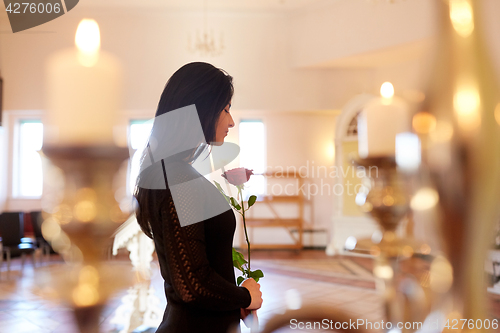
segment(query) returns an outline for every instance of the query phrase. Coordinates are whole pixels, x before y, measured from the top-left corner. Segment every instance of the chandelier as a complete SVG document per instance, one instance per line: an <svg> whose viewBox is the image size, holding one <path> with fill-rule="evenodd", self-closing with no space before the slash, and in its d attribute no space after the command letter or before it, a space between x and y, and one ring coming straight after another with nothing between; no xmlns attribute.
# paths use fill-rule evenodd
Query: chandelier
<svg viewBox="0 0 500 333"><path fill-rule="evenodd" d="M203 56L216 56L221 55L225 47L223 38L223 34L221 31L219 40L216 37L214 31L207 28L207 11L206 0L204 0L203 17L203 28L201 32L197 29L194 39L191 38L191 35L188 36L188 50L193 53L196 53Z"/></svg>

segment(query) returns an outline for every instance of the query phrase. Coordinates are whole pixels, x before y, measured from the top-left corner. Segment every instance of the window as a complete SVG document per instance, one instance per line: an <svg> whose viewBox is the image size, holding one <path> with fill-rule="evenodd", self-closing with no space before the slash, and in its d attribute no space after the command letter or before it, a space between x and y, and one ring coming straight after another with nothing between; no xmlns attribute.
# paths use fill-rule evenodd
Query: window
<svg viewBox="0 0 500 333"><path fill-rule="evenodd" d="M129 141L131 149L135 150L135 151L130 161L130 169L129 178L127 186L128 190L128 193L133 193L133 192L140 169L140 160L149 138L152 128L154 119L149 120L133 120L130 122L129 133Z"/></svg>
<svg viewBox="0 0 500 333"><path fill-rule="evenodd" d="M38 152L42 147L43 139L43 125L40 120L21 120L19 124L18 137L18 142L16 154L16 167L14 168L13 197L42 197L43 179L41 158Z"/></svg>
<svg viewBox="0 0 500 333"><path fill-rule="evenodd" d="M266 191L266 177L263 175L266 171L266 143L264 123L260 120L242 120L239 125L240 164L240 166L249 169L253 169L254 176L251 177L249 182L245 186L245 196L254 195L264 195Z"/></svg>

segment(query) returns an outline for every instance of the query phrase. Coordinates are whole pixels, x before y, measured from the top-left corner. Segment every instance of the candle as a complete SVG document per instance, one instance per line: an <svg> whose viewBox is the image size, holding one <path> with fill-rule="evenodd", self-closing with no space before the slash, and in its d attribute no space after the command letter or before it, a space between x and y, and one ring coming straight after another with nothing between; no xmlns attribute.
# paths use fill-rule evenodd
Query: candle
<svg viewBox="0 0 500 333"><path fill-rule="evenodd" d="M385 82L381 88L381 93L382 97L373 99L364 108L358 117L358 153L361 158L395 156L396 146L396 134L410 131L411 120L408 105L401 99L394 97L394 90L392 84Z"/></svg>
<svg viewBox="0 0 500 333"><path fill-rule="evenodd" d="M421 161L421 144L418 135L410 132L402 133L396 135L396 154L395 156L398 169L404 172L413 172L417 171L420 165Z"/></svg>
<svg viewBox="0 0 500 333"><path fill-rule="evenodd" d="M43 120L45 128L44 133L44 143L57 146L113 145L115 141L113 130L118 121L118 114L120 107L121 76L121 68L119 62L113 55L99 50L100 46L100 40L99 27L94 20L83 19L79 24L75 39L76 48L64 50L51 55L47 63L47 109Z"/></svg>

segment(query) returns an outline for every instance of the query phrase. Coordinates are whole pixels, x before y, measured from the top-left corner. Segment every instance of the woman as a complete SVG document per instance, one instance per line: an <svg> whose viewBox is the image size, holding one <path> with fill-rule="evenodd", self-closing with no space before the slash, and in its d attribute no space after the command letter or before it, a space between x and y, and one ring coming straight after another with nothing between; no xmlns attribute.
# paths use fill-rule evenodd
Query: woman
<svg viewBox="0 0 500 333"><path fill-rule="evenodd" d="M260 308L262 301L260 287L253 279L244 280L241 287L236 286L232 258L232 244L236 222L234 214L219 192L190 165L207 147L207 143L220 145L234 123L229 111L233 92L232 77L208 63L189 63L174 73L167 83L161 96L146 154L143 158L135 196L138 202L137 219L143 231L154 240L165 287L167 306L162 322L156 332L217 332L224 333L238 327L241 316L250 310Z"/></svg>

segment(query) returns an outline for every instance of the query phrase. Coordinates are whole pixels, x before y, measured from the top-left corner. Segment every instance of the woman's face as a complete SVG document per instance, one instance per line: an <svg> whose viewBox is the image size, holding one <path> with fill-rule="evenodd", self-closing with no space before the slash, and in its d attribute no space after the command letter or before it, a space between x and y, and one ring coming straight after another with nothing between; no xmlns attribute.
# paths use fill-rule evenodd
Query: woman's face
<svg viewBox="0 0 500 333"><path fill-rule="evenodd" d="M220 114L217 122L216 129L216 136L215 140L217 144L221 145L224 141L224 139L227 135L230 128L234 127L234 122L230 112L231 103L229 103Z"/></svg>

